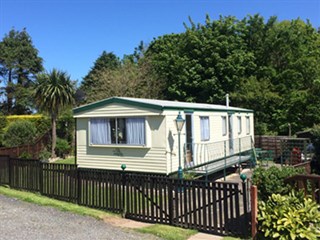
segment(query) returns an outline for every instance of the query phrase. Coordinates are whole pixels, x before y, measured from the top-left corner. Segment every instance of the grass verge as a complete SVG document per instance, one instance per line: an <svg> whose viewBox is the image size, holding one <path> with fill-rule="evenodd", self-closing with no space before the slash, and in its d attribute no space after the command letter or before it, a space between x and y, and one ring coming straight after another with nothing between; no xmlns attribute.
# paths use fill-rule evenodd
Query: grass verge
<svg viewBox="0 0 320 240"><path fill-rule="evenodd" d="M70 164L75 164L75 157L68 157L70 158L56 160L56 161L52 163Z"/></svg>
<svg viewBox="0 0 320 240"><path fill-rule="evenodd" d="M119 216L120 218L120 215L115 214L102 211L77 205L78 204L74 204L49 198L38 194L11 189L3 186L0 186L0 194L19 199L20 200L44 206L50 206L58 209L62 211L67 211L75 213L80 215L89 216L93 217L97 219L102 219L109 216Z"/></svg>
<svg viewBox="0 0 320 240"><path fill-rule="evenodd" d="M156 224L151 226L140 228L141 229L136 229L137 232L152 234L167 240L185 240L198 232L195 230L186 229L165 225Z"/></svg>

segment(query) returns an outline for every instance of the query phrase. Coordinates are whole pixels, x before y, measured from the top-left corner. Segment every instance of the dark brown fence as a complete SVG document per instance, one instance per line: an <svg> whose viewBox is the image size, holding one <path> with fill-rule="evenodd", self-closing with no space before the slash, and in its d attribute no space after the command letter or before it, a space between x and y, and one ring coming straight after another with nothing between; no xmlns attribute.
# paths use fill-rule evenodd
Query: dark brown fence
<svg viewBox="0 0 320 240"><path fill-rule="evenodd" d="M157 178L146 176L128 175L126 181L127 186L126 215L127 218L154 223L168 224L185 228L196 229L203 232L223 234L243 235L247 235L248 226L249 226L247 198L247 185L243 184L224 182L212 182L188 180L182 180L166 178Z"/></svg>
<svg viewBox="0 0 320 240"><path fill-rule="evenodd" d="M49 142L50 138L50 133L48 132L42 136L37 139L36 140L33 144L27 144L14 147L0 147L0 155L5 155L9 156L13 158L17 158L21 156L21 154L27 154L31 156L32 158L37 159L39 158L39 153L43 150L44 146L47 146Z"/></svg>
<svg viewBox="0 0 320 240"><path fill-rule="evenodd" d="M159 223L188 228L196 229L200 231L217 234L248 235L249 223L248 196L247 183L212 182L197 180L183 180L173 179L163 175L150 175L125 172L94 169L80 169L76 165L43 163L36 160L14 159L4 155L0 160L0 184L7 184L14 188L38 192L46 196L86 206L125 214L127 218L154 223Z"/></svg>
<svg viewBox="0 0 320 240"><path fill-rule="evenodd" d="M318 175L295 175L285 179L287 180L284 181L297 188L304 191L305 195L310 195L314 201L315 200L318 203L320 203L320 176Z"/></svg>
<svg viewBox="0 0 320 240"><path fill-rule="evenodd" d="M282 140L289 137L287 136L272 136L260 135L256 135L255 138L255 147L257 148L261 148L265 150L272 150L274 153L275 158L280 157L282 152L281 147L281 140Z"/></svg>
<svg viewBox="0 0 320 240"><path fill-rule="evenodd" d="M41 194L50 197L65 201L77 203L77 166L69 164L59 164L41 163L40 167L41 171L39 175L40 175L40 182L41 186L39 190Z"/></svg>
<svg viewBox="0 0 320 240"><path fill-rule="evenodd" d="M22 159L18 159L10 158L9 163L9 183L10 187L18 189L21 189L30 191L39 192L40 190L40 179L41 166L42 168L41 162L40 162L36 160Z"/></svg>
<svg viewBox="0 0 320 240"><path fill-rule="evenodd" d="M83 205L90 207L113 211L114 212L123 212L123 201L124 197L122 190L122 176L120 172L116 171L110 171L95 169L82 169L78 168L78 204Z"/></svg>
<svg viewBox="0 0 320 240"><path fill-rule="evenodd" d="M10 174L9 168L10 160L9 156L0 156L0 183L5 184L9 184L9 180L10 178L9 174Z"/></svg>

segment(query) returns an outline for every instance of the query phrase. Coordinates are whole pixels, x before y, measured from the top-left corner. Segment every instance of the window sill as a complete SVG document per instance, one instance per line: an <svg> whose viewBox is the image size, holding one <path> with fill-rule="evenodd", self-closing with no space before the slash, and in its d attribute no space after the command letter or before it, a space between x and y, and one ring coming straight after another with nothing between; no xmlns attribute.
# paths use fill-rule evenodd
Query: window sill
<svg viewBox="0 0 320 240"><path fill-rule="evenodd" d="M123 148L144 149L149 149L152 147L145 145L130 145L118 144L102 145L98 145L90 144L89 147L107 148Z"/></svg>

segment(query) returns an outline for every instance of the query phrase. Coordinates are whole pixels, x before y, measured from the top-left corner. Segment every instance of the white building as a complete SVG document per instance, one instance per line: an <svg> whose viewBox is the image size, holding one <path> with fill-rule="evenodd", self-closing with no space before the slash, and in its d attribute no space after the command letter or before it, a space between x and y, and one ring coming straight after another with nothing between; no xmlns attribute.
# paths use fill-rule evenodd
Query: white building
<svg viewBox="0 0 320 240"><path fill-rule="evenodd" d="M248 160L248 155L242 154L253 148L254 127L252 110L219 105L196 103L121 97L114 97L79 107L74 109L74 116L76 120L76 157L78 166L82 168L93 168L121 170L120 166L126 163L126 171L169 174L177 171L179 164L184 168L193 168L201 172L213 172L238 163ZM179 160L178 136L175 121L180 111L185 123L180 135L181 139L180 145L181 155Z"/></svg>

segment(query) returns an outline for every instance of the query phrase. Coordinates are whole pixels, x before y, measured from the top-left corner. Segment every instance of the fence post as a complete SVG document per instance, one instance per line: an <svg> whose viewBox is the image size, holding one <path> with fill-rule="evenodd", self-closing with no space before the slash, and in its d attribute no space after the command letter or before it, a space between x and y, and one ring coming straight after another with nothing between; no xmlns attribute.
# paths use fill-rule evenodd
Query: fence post
<svg viewBox="0 0 320 240"><path fill-rule="evenodd" d="M239 149L239 174L241 171L241 138L239 138L239 147L238 145Z"/></svg>
<svg viewBox="0 0 320 240"><path fill-rule="evenodd" d="M247 192L247 186L246 175L242 174L241 173L240 177L242 180L243 199L244 218L245 219L244 226L245 231L245 235L248 235L248 227L249 223L248 216L248 206L247 199L248 201Z"/></svg>
<svg viewBox="0 0 320 240"><path fill-rule="evenodd" d="M253 185L250 190L251 198L251 229L252 239L256 239L257 229L257 222L258 204L257 187L258 186Z"/></svg>
<svg viewBox="0 0 320 240"><path fill-rule="evenodd" d="M167 180L168 184L168 201L169 207L168 211L169 223L171 225L173 225L173 200L174 202L173 195L173 182L174 180L173 179L169 179Z"/></svg>
<svg viewBox="0 0 320 240"><path fill-rule="evenodd" d="M77 166L76 171L76 183L77 199L77 204L80 205L81 205L81 188L82 184L80 174L79 168Z"/></svg>
<svg viewBox="0 0 320 240"><path fill-rule="evenodd" d="M9 170L8 174L9 180L8 178L9 182L9 186L12 187L12 174L13 176L12 171L12 163L11 158L12 157L8 156L8 172Z"/></svg>
<svg viewBox="0 0 320 240"><path fill-rule="evenodd" d="M122 172L121 177L122 175L122 204L121 208L122 206L122 212L124 218L126 214L126 207L125 196L126 180L126 175L125 173L126 165L124 164L121 165Z"/></svg>
<svg viewBox="0 0 320 240"><path fill-rule="evenodd" d="M224 181L226 181L226 164L227 166L226 159L226 154L227 156L226 149L226 141L224 141L224 171L223 169L224 175Z"/></svg>
<svg viewBox="0 0 320 240"><path fill-rule="evenodd" d="M39 163L39 167L38 165L39 173L39 191L42 196L43 192L43 164L40 160Z"/></svg>

